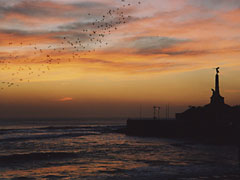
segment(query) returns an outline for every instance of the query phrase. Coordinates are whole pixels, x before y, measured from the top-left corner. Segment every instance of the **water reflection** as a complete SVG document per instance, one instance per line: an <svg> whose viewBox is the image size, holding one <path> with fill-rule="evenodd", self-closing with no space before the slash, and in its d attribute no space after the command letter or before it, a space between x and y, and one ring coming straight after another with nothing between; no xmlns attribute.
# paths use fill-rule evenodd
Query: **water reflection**
<svg viewBox="0 0 240 180"><path fill-rule="evenodd" d="M224 147L196 144L189 141L151 138L145 138L129 137L122 134L96 132L96 128L93 130L88 130L84 134L82 129L70 131L70 130L65 131L57 130L57 134L64 134L69 133L73 136L62 136L58 138L52 136L55 132L42 132L42 135L47 135L55 138L36 138L22 139L15 142L4 140L1 144L0 154L3 161L6 156L4 165L0 163L0 178L9 179L19 177L24 177L40 179L106 179L110 178L119 179L145 178L148 179L159 177L163 178L180 177L186 175L191 176L195 176L224 173L231 173L236 171L237 163L237 149L234 147ZM29 135L23 132L23 136L36 136L32 131ZM15 161L10 159L15 159L20 158ZM38 131L35 132L39 135Z"/></svg>

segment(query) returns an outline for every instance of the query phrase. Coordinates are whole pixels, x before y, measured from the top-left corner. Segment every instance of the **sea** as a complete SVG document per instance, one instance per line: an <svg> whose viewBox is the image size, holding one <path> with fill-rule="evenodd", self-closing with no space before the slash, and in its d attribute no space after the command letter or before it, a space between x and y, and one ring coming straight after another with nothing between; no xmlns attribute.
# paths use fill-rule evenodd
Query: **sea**
<svg viewBox="0 0 240 180"><path fill-rule="evenodd" d="M238 147L231 145L222 145L206 144L189 139L176 139L128 136L117 131L125 127L126 119L114 118L84 118L82 119L22 119L0 120L0 180L53 180L57 179L64 180L125 180L150 180L154 179L165 180L187 180L220 179L240 179L239 170L239 164Z"/></svg>

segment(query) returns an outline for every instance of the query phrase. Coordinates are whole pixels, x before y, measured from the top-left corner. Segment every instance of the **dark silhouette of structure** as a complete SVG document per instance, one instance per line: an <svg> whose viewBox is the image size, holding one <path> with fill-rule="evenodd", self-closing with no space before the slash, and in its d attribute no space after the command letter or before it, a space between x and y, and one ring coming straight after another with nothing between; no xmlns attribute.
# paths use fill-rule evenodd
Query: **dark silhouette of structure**
<svg viewBox="0 0 240 180"><path fill-rule="evenodd" d="M157 106L158 112L158 119L160 119L160 109L162 108L158 107Z"/></svg>
<svg viewBox="0 0 240 180"><path fill-rule="evenodd" d="M156 119L156 108L158 107L154 106L153 105L154 114L153 119Z"/></svg>
<svg viewBox="0 0 240 180"><path fill-rule="evenodd" d="M226 127L233 124L237 117L238 117L239 111L236 111L237 109L239 110L239 108L235 108L225 104L224 99L225 98L220 95L219 82L219 68L220 67L216 68L215 83L215 89L216 90L212 89L212 95L210 99L210 103L202 107L197 107L191 106L189 109L182 113L177 113L176 115L176 119L182 121L187 124L191 124L191 126L196 126L196 125L200 127L207 127L204 129L211 127L215 127L214 129L217 127Z"/></svg>
<svg viewBox="0 0 240 180"><path fill-rule="evenodd" d="M220 67L216 68L216 72L215 83L215 89L216 90L212 89L213 94L211 98L211 104L224 104L224 98L220 95L219 86L219 68Z"/></svg>
<svg viewBox="0 0 240 180"><path fill-rule="evenodd" d="M130 135L153 136L178 137L193 137L210 138L217 139L221 141L235 140L239 136L238 132L240 131L240 106L232 106L225 104L224 99L220 94L219 79L219 67L216 68L215 83L215 89L212 89L212 95L210 99L210 103L204 106L194 107L196 106L191 106L185 111L181 113L176 113L176 120L161 120L157 121L147 120L133 120L129 119L127 122L127 127L126 132Z"/></svg>

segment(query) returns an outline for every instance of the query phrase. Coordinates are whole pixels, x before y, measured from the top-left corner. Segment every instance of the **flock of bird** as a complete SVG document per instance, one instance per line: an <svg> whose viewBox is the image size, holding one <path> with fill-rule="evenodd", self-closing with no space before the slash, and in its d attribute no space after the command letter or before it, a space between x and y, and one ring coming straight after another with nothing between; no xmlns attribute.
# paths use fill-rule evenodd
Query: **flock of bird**
<svg viewBox="0 0 240 180"><path fill-rule="evenodd" d="M46 45L40 44L39 45L30 43L31 44L26 44L23 42L18 43L10 42L8 44L9 47L18 47L20 52L24 50L28 53L24 55L19 54L14 51L6 57L0 61L0 70L10 72L9 77L12 77L6 81L1 80L0 85L1 90L15 86L19 86L19 82L30 82L30 77L39 77L44 74L51 70L51 64L59 64L66 61L76 61L84 56L97 50L97 49L105 47L109 45L109 42L106 41L106 37L110 35L115 31L117 31L119 26L125 24L131 20L131 16L127 15L126 10L128 8L135 5L141 5L141 0L134 4L129 2L126 0L121 0L121 7L117 7L113 9L109 9L104 13L100 16L96 17L93 13L89 13L85 16L88 16L90 21L84 25L85 29L78 29L77 33L81 37L76 37L76 32L69 33L61 36L59 44L50 44ZM66 58L66 54L68 55L67 60Z"/></svg>

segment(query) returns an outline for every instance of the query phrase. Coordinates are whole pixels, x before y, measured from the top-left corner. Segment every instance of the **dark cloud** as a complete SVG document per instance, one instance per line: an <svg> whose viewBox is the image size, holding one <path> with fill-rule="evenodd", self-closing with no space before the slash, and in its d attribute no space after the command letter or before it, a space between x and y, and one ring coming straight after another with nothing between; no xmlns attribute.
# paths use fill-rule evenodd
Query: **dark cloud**
<svg viewBox="0 0 240 180"><path fill-rule="evenodd" d="M188 0L191 5L195 6L199 6L210 9L222 9L227 10L231 9L240 8L240 1L238 0Z"/></svg>
<svg viewBox="0 0 240 180"><path fill-rule="evenodd" d="M168 48L169 47L179 43L186 42L187 40L178 39L174 38L164 37L152 36L149 36L145 37L141 37L134 40L131 44L136 48L142 50L147 50Z"/></svg>
<svg viewBox="0 0 240 180"><path fill-rule="evenodd" d="M45 16L54 15L56 14L56 10L53 9L53 8L45 6L46 7L41 6L41 2L36 2L38 1L29 0L31 1L20 1L19 3L15 3L11 5L9 5L5 4L5 5L0 7L0 14L5 15L9 14L11 13L24 15L34 17L41 17Z"/></svg>
<svg viewBox="0 0 240 180"><path fill-rule="evenodd" d="M85 29L83 28L87 28L91 27L91 23L79 22L72 22L74 23L70 23L58 26L58 29L63 30L76 30L81 28Z"/></svg>
<svg viewBox="0 0 240 180"><path fill-rule="evenodd" d="M29 31L25 30L13 29L2 29L1 31L0 29L0 33L5 34L10 34L18 36L27 36L38 35L42 35L50 32L44 31Z"/></svg>
<svg viewBox="0 0 240 180"><path fill-rule="evenodd" d="M80 30L78 29L98 30L97 26L102 27L99 29L103 29L107 26L105 25L110 26L111 24L112 28L110 29L113 29L119 25L119 19L118 17L110 19L107 19L107 18L103 21L99 20L99 16L95 16L97 17L93 20L89 22L84 22L80 20L75 22L62 25L61 25L57 27L61 30ZM130 23L136 21L140 19L132 17L126 18L125 16L125 22L124 24ZM96 22L96 20L97 18L98 20L98 22ZM92 24L94 23L95 25Z"/></svg>
<svg viewBox="0 0 240 180"><path fill-rule="evenodd" d="M29 37L45 35L49 35L50 38L55 39L60 39L58 40L65 38L63 37L67 37L69 39L77 39L77 38L81 39L82 42L88 40L89 38L87 34L79 32L71 32L71 33L64 31L65 32L61 31L29 31L25 30L11 29L2 29L1 31L0 29L0 34L4 35L14 35L16 37Z"/></svg>
<svg viewBox="0 0 240 180"><path fill-rule="evenodd" d="M97 2L92 2L66 3L48 0L41 1L33 0L6 1L0 0L0 17L3 19L9 15L13 15L8 22L14 25L18 24L18 28L22 29L25 25L29 26L27 18L32 18L30 22L34 22L34 18L36 19L36 23L40 23L41 18L55 18L61 20L61 18L70 18L70 23L65 22L52 28L51 30L64 32L71 31L86 29L95 29L97 28L92 26L92 23L98 21L97 25L103 27L107 24L112 24L116 25L119 20L119 16L115 14L116 17L112 17L110 18L105 15L110 9L114 9L115 7L105 3ZM4 32L7 33L12 33L22 35L35 34L39 34L35 32L22 31L18 30L10 29ZM133 20L133 18L129 18L124 21L127 23ZM102 21L103 14L106 16L104 21ZM74 37L79 36L72 32ZM23 15L24 18L18 16L16 15ZM84 35L80 35L85 39ZM46 23L43 20L42 24ZM44 27L40 28L44 30ZM14 14L16 17L15 19Z"/></svg>
<svg viewBox="0 0 240 180"><path fill-rule="evenodd" d="M179 39L175 38L163 37L153 36L149 36L151 37L141 37L136 39L131 42L130 47L136 49L138 55L139 54L146 54L144 55L151 54L165 54L164 51L165 53L164 49L174 46L181 43L187 42L190 40Z"/></svg>
<svg viewBox="0 0 240 180"><path fill-rule="evenodd" d="M109 64L113 64L113 62L100 59L86 58L81 58L80 60L81 62L92 63Z"/></svg>
<svg viewBox="0 0 240 180"><path fill-rule="evenodd" d="M45 1L37 0L24 0L4 2L5 1L0 0L0 16L2 16L11 13L34 17L44 17L48 16L57 17L70 17L82 14L86 14L87 11L92 11L93 9L96 13L98 9L105 9L110 8L107 4L103 3L95 2L91 2L71 3L65 4L51 1L43 0ZM68 9L72 7L72 10Z"/></svg>
<svg viewBox="0 0 240 180"><path fill-rule="evenodd" d="M109 7L109 5L105 3L95 2L81 2L79 3L72 3L71 5L75 6L73 7L86 8L92 8L94 9L99 8L103 8L105 9Z"/></svg>
<svg viewBox="0 0 240 180"><path fill-rule="evenodd" d="M239 47L229 47L231 48L215 49L211 49L205 50L207 49L200 50L202 49L196 50L186 49L186 50L162 49L152 49L137 51L136 54L147 55L161 55L178 56L197 56L213 54L218 54L239 52Z"/></svg>
<svg viewBox="0 0 240 180"><path fill-rule="evenodd" d="M58 30L60 31L54 31L54 33L52 34L57 33L62 34L60 35L53 35L53 36L54 40L55 38L58 39L63 39L65 36L69 41L70 39L77 40L79 38L82 42L86 40L89 40L89 36L85 33L83 33L79 31L64 31L61 29Z"/></svg>
<svg viewBox="0 0 240 180"><path fill-rule="evenodd" d="M157 52L157 54L161 53L166 54L171 56L186 55L190 56L201 55L209 54L209 51L201 50L197 51L191 50L186 50L182 51L171 51L161 52Z"/></svg>
<svg viewBox="0 0 240 180"><path fill-rule="evenodd" d="M179 51L175 50L177 51L167 50L157 49L154 49L150 50L144 50L135 52L138 54L145 55L161 55L178 56L183 56L181 55L192 56L203 55L211 53L211 52L203 50L196 51L192 50L185 50Z"/></svg>

